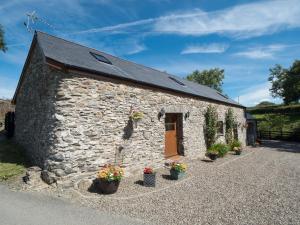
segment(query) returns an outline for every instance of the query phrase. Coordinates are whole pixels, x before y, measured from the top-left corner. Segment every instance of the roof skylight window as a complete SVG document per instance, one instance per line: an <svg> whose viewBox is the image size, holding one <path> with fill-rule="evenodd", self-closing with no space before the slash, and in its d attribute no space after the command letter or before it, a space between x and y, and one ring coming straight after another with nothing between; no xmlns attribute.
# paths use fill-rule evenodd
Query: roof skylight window
<svg viewBox="0 0 300 225"><path fill-rule="evenodd" d="M182 86L187 86L185 84L173 77L169 77L169 79L170 79Z"/></svg>
<svg viewBox="0 0 300 225"><path fill-rule="evenodd" d="M219 92L217 92L219 95L227 99L229 99L228 96L225 95Z"/></svg>
<svg viewBox="0 0 300 225"><path fill-rule="evenodd" d="M111 61L110 61L105 57L102 55L96 53L90 52L91 55L96 59L101 62L112 65Z"/></svg>

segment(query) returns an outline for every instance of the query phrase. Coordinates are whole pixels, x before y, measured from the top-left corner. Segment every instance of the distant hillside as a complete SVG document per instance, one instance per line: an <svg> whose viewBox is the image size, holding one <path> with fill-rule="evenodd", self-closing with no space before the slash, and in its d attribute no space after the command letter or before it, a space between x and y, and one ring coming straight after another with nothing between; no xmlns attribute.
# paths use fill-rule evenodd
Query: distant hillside
<svg viewBox="0 0 300 225"><path fill-rule="evenodd" d="M263 106L259 105L255 107L251 107L247 108L247 112L251 113L257 120L258 122L258 129L261 130L272 130L276 131L281 129L276 124L268 123L268 121L271 118L275 119L276 122L276 118L282 121L282 130L285 131L292 132L298 130L300 130L300 104L296 104L294 105L275 105ZM275 123L280 124L278 121ZM270 125L272 128L268 128Z"/></svg>
<svg viewBox="0 0 300 225"><path fill-rule="evenodd" d="M300 114L300 104L297 104L293 105L276 105L262 106L248 107L246 111L252 114L262 114L269 113L278 114L276 113L285 114Z"/></svg>

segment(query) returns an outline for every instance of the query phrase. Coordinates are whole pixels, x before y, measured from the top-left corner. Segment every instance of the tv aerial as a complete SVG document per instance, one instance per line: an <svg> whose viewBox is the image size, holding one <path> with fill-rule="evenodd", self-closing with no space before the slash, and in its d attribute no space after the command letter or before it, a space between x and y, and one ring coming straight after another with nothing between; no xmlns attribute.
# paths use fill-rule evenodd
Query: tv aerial
<svg viewBox="0 0 300 225"><path fill-rule="evenodd" d="M28 32L33 33L34 31L33 25L37 23L38 22L40 22L46 25L51 28L51 29L56 30L56 28L50 24L45 20L37 15L36 11L34 11L26 13L27 18L27 22L24 22L24 26L25 26Z"/></svg>

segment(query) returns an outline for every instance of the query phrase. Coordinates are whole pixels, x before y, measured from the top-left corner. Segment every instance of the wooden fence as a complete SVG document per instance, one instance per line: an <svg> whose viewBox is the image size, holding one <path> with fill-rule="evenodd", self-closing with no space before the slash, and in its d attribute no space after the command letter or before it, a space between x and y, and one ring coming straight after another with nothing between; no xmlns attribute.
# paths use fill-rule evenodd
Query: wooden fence
<svg viewBox="0 0 300 225"><path fill-rule="evenodd" d="M281 131L258 131L258 135L260 139L274 140L278 140L295 141L300 142L300 131L291 132Z"/></svg>

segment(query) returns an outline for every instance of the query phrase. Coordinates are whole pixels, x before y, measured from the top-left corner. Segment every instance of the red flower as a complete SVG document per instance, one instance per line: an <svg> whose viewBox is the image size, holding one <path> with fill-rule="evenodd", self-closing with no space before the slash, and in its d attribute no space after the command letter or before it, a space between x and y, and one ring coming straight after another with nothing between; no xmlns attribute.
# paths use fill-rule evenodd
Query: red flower
<svg viewBox="0 0 300 225"><path fill-rule="evenodd" d="M145 167L147 168L144 168L144 174L152 174L153 173L153 169L149 167Z"/></svg>

